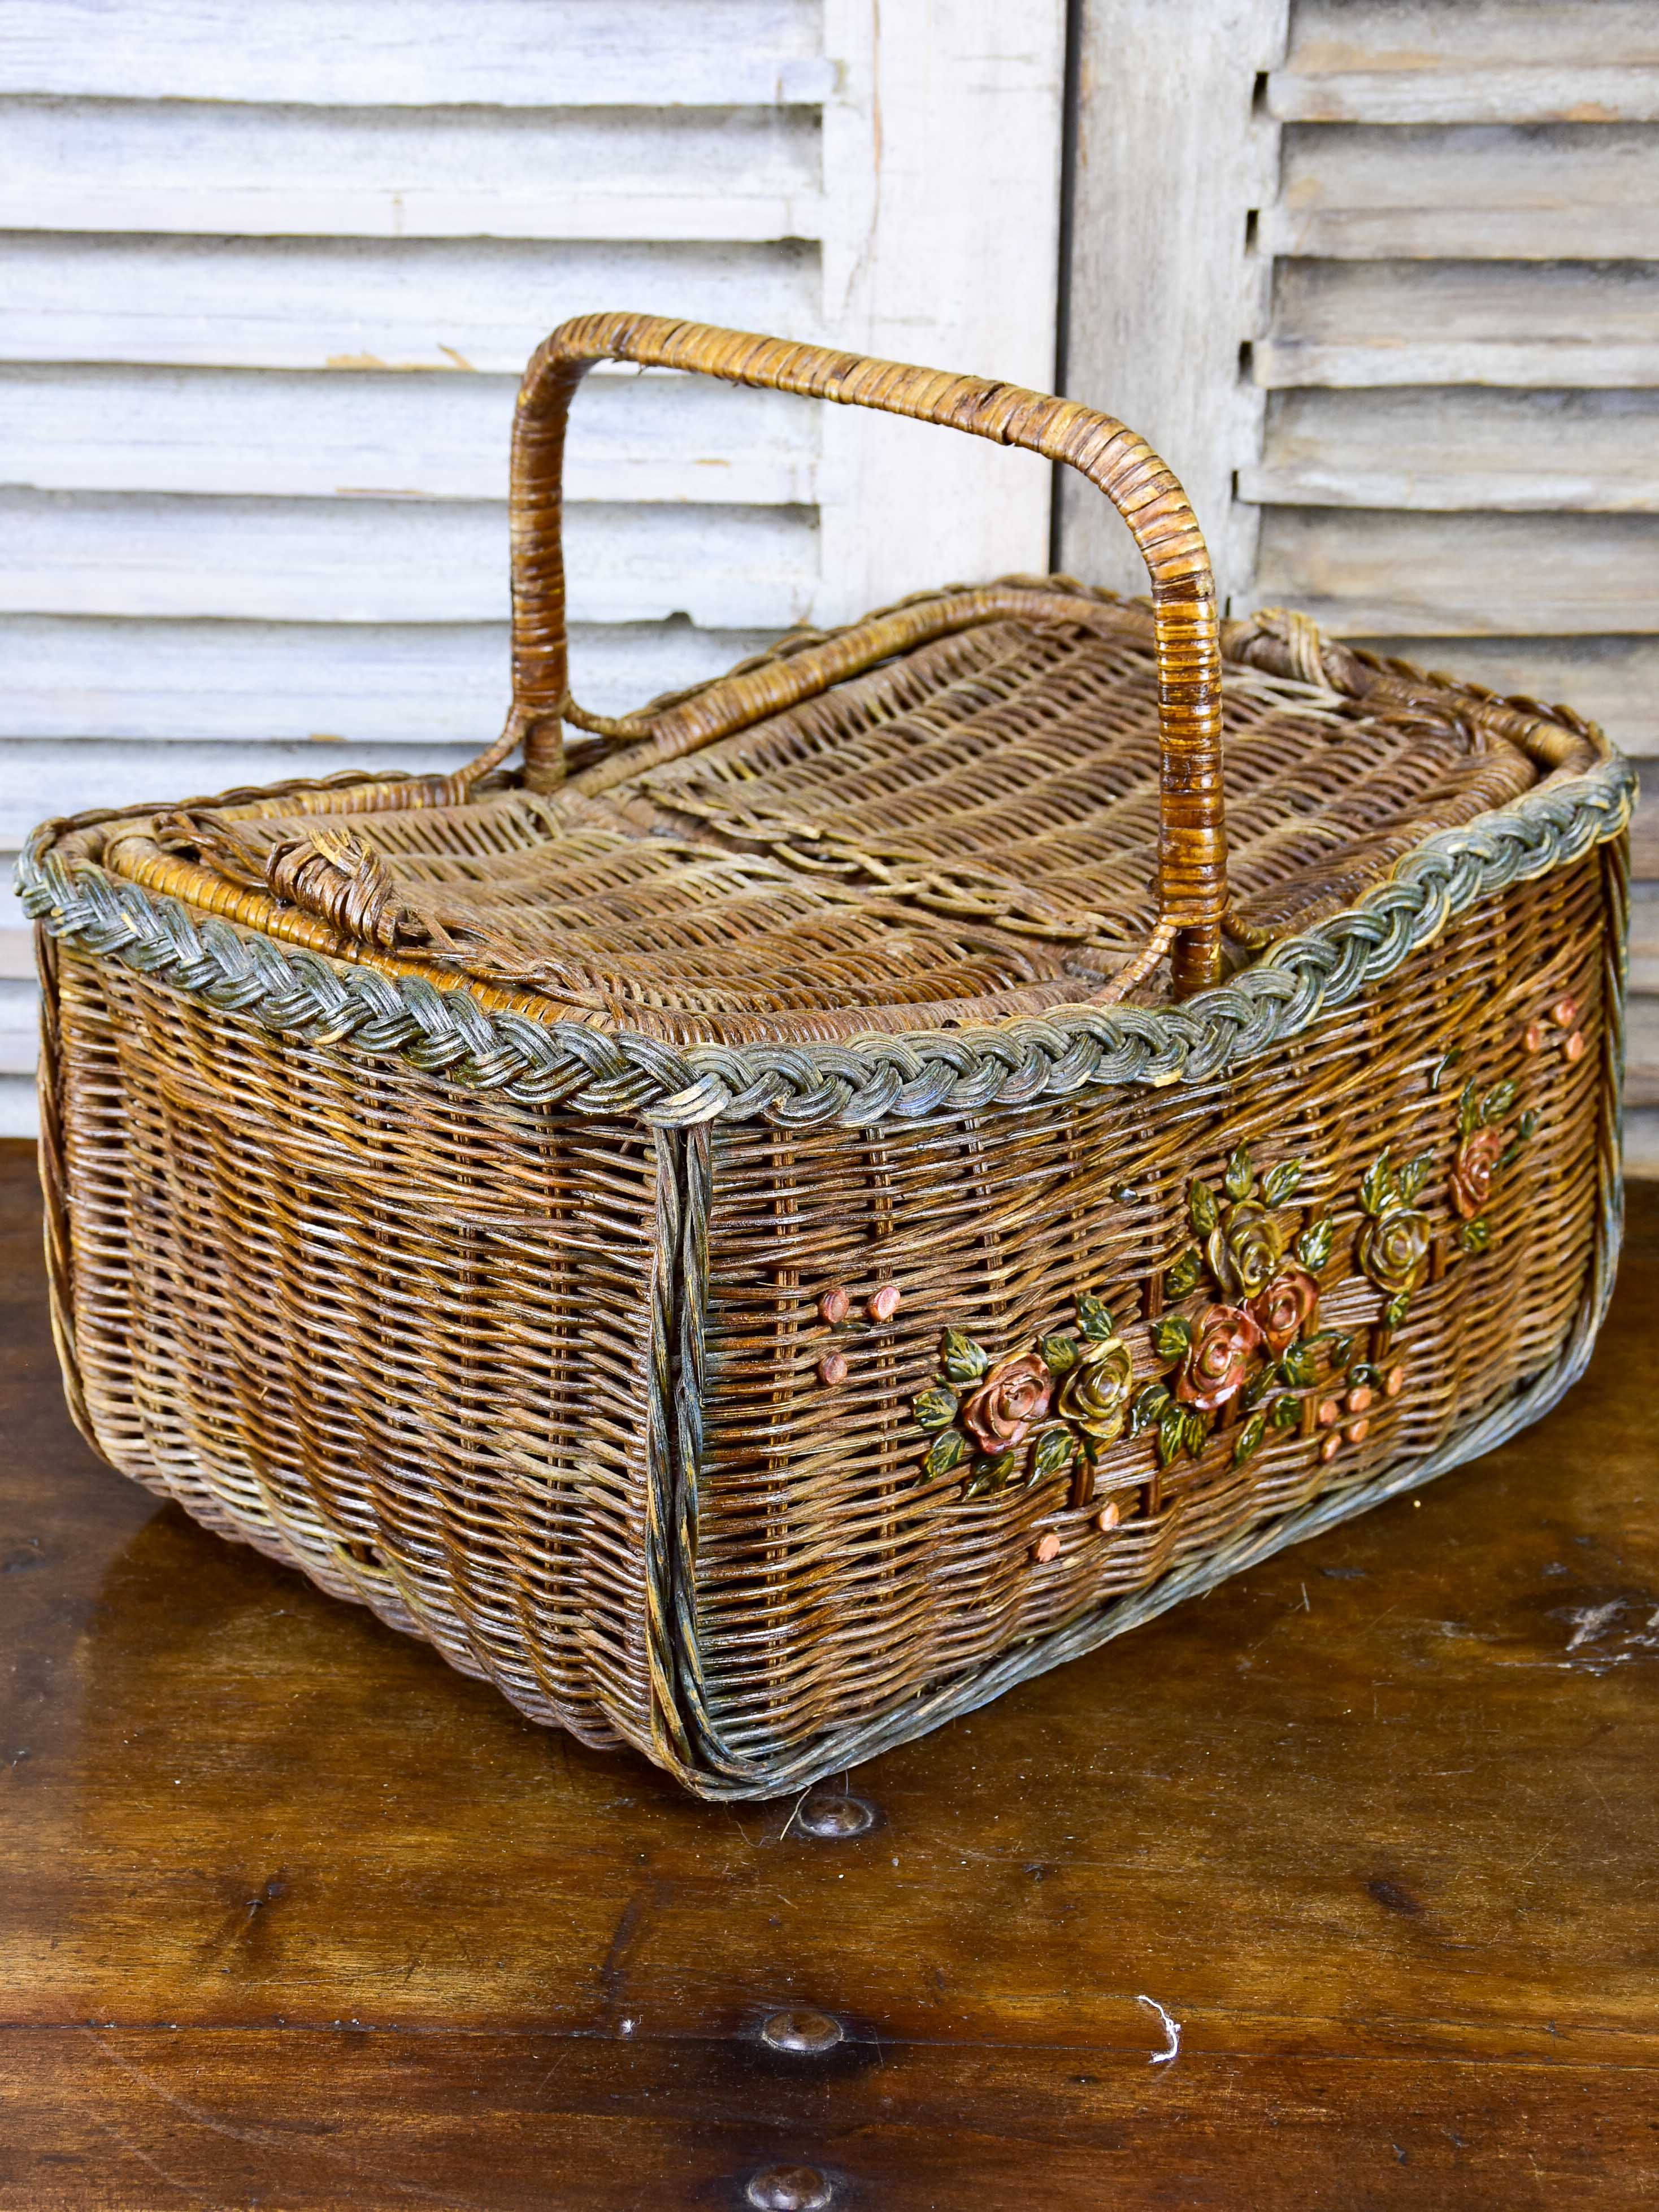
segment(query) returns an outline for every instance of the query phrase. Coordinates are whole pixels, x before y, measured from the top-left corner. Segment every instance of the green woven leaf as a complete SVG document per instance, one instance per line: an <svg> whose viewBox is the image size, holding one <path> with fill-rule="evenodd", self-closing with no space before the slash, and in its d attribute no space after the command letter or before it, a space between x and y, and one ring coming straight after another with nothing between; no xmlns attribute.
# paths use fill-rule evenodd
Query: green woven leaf
<svg viewBox="0 0 1659 2212"><path fill-rule="evenodd" d="M1043 1431L1038 1437L1033 1455L1033 1468L1036 1475L1044 1477L1054 1474L1067 1467L1074 1455L1075 1443L1070 1433L1063 1428L1052 1428Z"/></svg>
<svg viewBox="0 0 1659 2212"><path fill-rule="evenodd" d="M1279 1362L1273 1362L1259 1370L1246 1385L1241 1401L1247 1409L1256 1406L1282 1377Z"/></svg>
<svg viewBox="0 0 1659 2212"><path fill-rule="evenodd" d="M1189 1217L1194 1233L1200 1237L1206 1237L1218 1224L1218 1209L1214 1194L1203 1181L1195 1179L1189 1187L1188 1208Z"/></svg>
<svg viewBox="0 0 1659 2212"><path fill-rule="evenodd" d="M1432 1155L1425 1152L1412 1161L1398 1173L1397 1184L1402 1203L1409 1206L1414 1202L1418 1193L1432 1164Z"/></svg>
<svg viewBox="0 0 1659 2212"><path fill-rule="evenodd" d="M1318 1362L1316 1351L1306 1343L1297 1343L1288 1347L1280 1356L1279 1367L1285 1381L1294 1389L1302 1389L1310 1388L1317 1379Z"/></svg>
<svg viewBox="0 0 1659 2212"><path fill-rule="evenodd" d="M1290 1160L1277 1165L1266 1175L1263 1183L1263 1199L1270 1207L1275 1207L1287 1201L1300 1186L1304 1171L1302 1163Z"/></svg>
<svg viewBox="0 0 1659 2212"><path fill-rule="evenodd" d="M966 1454L968 1443L961 1432L954 1429L947 1429L936 1437L925 1458L924 1466L927 1474L931 1478L945 1474L960 1464Z"/></svg>
<svg viewBox="0 0 1659 2212"><path fill-rule="evenodd" d="M1480 1118L1488 1127L1500 1122L1513 1105L1517 1086L1513 1080L1504 1080L1492 1089L1481 1102Z"/></svg>
<svg viewBox="0 0 1659 2212"><path fill-rule="evenodd" d="M988 1488L1000 1488L1006 1486L1018 1472L1018 1455L1012 1450L1006 1450L999 1454L982 1458L975 1462L975 1473L985 1472Z"/></svg>
<svg viewBox="0 0 1659 2212"><path fill-rule="evenodd" d="M1276 1400L1271 1410L1272 1423L1275 1428L1286 1429L1295 1426L1300 1419L1301 1401L1293 1396L1285 1395Z"/></svg>
<svg viewBox="0 0 1659 2212"><path fill-rule="evenodd" d="M1066 1334L1053 1334L1040 1339L1039 1349L1045 1362L1052 1372L1058 1376L1076 1364L1079 1354L1075 1340Z"/></svg>
<svg viewBox="0 0 1659 2212"><path fill-rule="evenodd" d="M1079 1296L1077 1304L1079 1328L1086 1337L1097 1341L1110 1339L1115 1333L1112 1313L1101 1299L1092 1294L1084 1293Z"/></svg>
<svg viewBox="0 0 1659 2212"><path fill-rule="evenodd" d="M1460 1096L1458 1125L1460 1137L1467 1137L1479 1126L1480 1112L1477 1083L1472 1078L1465 1085Z"/></svg>
<svg viewBox="0 0 1659 2212"><path fill-rule="evenodd" d="M1258 1413L1247 1421L1239 1431L1233 1447L1232 1458L1234 1466L1243 1466L1255 1453L1260 1446L1266 1433L1267 1423L1266 1415Z"/></svg>
<svg viewBox="0 0 1659 2212"><path fill-rule="evenodd" d="M960 1387L977 1381L984 1375L988 1365L988 1355L978 1345L959 1330L951 1329L945 1332L943 1348L945 1370L950 1382Z"/></svg>
<svg viewBox="0 0 1659 2212"><path fill-rule="evenodd" d="M1254 1176L1249 1147L1241 1145L1230 1158L1224 1176L1224 1182L1228 1196L1237 1202L1250 1196L1254 1187Z"/></svg>
<svg viewBox="0 0 1659 2212"><path fill-rule="evenodd" d="M957 1410L957 1401L954 1394L945 1389L935 1387L921 1393L914 1402L913 1411L915 1419L923 1429L930 1431L944 1428L955 1420Z"/></svg>
<svg viewBox="0 0 1659 2212"><path fill-rule="evenodd" d="M1209 1418L1194 1410L1188 1410L1184 1425L1184 1439L1188 1450L1195 1458L1200 1454L1210 1436L1212 1422Z"/></svg>
<svg viewBox="0 0 1659 2212"><path fill-rule="evenodd" d="M1297 1259L1310 1273L1316 1274L1328 1263L1334 1241L1334 1225L1328 1216L1310 1224L1297 1238L1295 1249Z"/></svg>
<svg viewBox="0 0 1659 2212"><path fill-rule="evenodd" d="M1164 1410L1171 1403L1170 1392L1163 1383L1153 1381L1145 1384L1131 1403L1127 1431L1131 1437L1139 1437L1160 1419Z"/></svg>
<svg viewBox="0 0 1659 2212"><path fill-rule="evenodd" d="M1394 1328L1402 1325L1409 1309L1411 1293L1402 1292L1391 1300L1384 1310L1383 1319L1388 1328Z"/></svg>
<svg viewBox="0 0 1659 2212"><path fill-rule="evenodd" d="M1522 1115L1517 1125L1516 1138L1522 1142L1530 1139L1536 1128L1539 1117L1535 1110L1529 1109Z"/></svg>
<svg viewBox="0 0 1659 2212"><path fill-rule="evenodd" d="M1187 1419L1184 1408L1172 1401L1164 1408L1158 1420L1157 1456L1160 1466L1167 1468L1179 1454L1186 1440Z"/></svg>
<svg viewBox="0 0 1659 2212"><path fill-rule="evenodd" d="M1174 1362L1184 1357L1193 1340L1192 1324L1182 1316L1168 1315L1152 1324L1151 1334L1153 1344L1159 1358L1168 1362Z"/></svg>
<svg viewBox="0 0 1659 2212"><path fill-rule="evenodd" d="M1382 1381L1382 1370L1368 1361L1358 1361L1346 1370L1346 1381L1350 1387L1369 1387L1374 1389L1381 1387Z"/></svg>
<svg viewBox="0 0 1659 2212"><path fill-rule="evenodd" d="M1361 1202L1366 1212L1377 1216L1388 1206L1394 1187L1394 1180L1389 1164L1389 1152L1386 1148L1378 1156L1363 1180L1360 1188Z"/></svg>
<svg viewBox="0 0 1659 2212"><path fill-rule="evenodd" d="M1334 1340L1331 1348L1331 1360L1334 1369L1347 1369L1353 1357L1356 1340L1352 1334L1338 1336Z"/></svg>
<svg viewBox="0 0 1659 2212"><path fill-rule="evenodd" d="M1465 1224L1459 1233L1459 1241L1464 1249L1472 1253L1484 1252L1490 1246L1492 1232L1490 1221L1485 1217L1480 1217Z"/></svg>
<svg viewBox="0 0 1659 2212"><path fill-rule="evenodd" d="M1202 1255L1198 1248L1193 1246L1182 1254L1166 1272L1164 1287L1166 1296L1176 1300L1188 1296L1197 1285L1202 1267Z"/></svg>

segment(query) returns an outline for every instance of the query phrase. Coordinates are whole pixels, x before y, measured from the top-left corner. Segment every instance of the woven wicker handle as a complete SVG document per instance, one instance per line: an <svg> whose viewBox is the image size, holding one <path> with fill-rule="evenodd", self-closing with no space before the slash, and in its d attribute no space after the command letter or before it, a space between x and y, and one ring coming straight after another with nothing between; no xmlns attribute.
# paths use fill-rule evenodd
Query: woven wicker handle
<svg viewBox="0 0 1659 2212"><path fill-rule="evenodd" d="M1220 731L1220 654L1213 581L1205 543L1182 485L1144 441L1114 418L1073 403L1007 385L668 319L611 313L574 318L553 332L531 360L520 392L514 436L511 489L514 727L524 742L526 781L550 788L562 775L562 711L568 684L564 571L560 527L562 450L570 399L586 369L604 358L665 367L924 420L1035 452L1075 467L1113 502L1132 532L1151 577L1158 682L1161 763L1160 896L1164 925L1173 932L1173 987L1183 996L1218 978L1226 885Z"/></svg>

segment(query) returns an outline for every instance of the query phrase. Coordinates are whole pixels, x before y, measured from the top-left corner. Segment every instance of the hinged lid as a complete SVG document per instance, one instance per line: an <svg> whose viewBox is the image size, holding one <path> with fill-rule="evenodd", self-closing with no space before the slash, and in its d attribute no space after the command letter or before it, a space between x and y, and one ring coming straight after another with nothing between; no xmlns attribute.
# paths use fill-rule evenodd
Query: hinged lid
<svg viewBox="0 0 1659 2212"><path fill-rule="evenodd" d="M111 832L103 855L113 871L324 952L420 970L532 1009L678 1039L823 1038L995 1020L1067 1004L1184 994L1279 937L1347 905L1429 835L1511 800L1549 769L1588 765L1594 746L1546 713L1326 643L1302 617L1269 614L1218 630L1204 545L1174 478L1122 425L1060 400L736 334L612 316L566 325L536 357L521 394L514 475L515 704L501 740L456 777L311 784L192 805ZM609 725L575 709L566 688L556 477L565 406L584 368L610 354L910 412L1072 460L1112 496L1134 527L1154 579L1152 602L1125 603L1060 577L927 594L830 636L799 635L726 677ZM1228 819L1221 834L1222 650ZM526 766L509 776L500 765L522 740ZM565 749L562 721L592 733Z"/></svg>

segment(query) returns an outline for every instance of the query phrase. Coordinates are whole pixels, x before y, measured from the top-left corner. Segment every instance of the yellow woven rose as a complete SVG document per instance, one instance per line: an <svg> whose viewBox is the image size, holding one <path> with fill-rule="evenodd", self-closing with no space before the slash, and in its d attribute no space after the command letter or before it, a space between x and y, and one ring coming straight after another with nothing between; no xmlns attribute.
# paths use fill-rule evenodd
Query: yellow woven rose
<svg viewBox="0 0 1659 2212"><path fill-rule="evenodd" d="M1132 1376L1131 1354L1120 1339L1084 1341L1076 1362L1062 1380L1057 1404L1058 1413L1089 1439L1097 1449L1117 1437L1125 1425Z"/></svg>

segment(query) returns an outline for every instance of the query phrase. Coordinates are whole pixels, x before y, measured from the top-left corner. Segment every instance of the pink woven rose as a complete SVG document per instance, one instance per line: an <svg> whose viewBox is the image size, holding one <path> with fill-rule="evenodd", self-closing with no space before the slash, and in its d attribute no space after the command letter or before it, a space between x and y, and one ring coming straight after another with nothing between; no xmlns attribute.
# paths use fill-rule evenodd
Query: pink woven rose
<svg viewBox="0 0 1659 2212"><path fill-rule="evenodd" d="M1048 1413L1054 1379L1046 1363L1036 1353L1027 1353L1004 1362L989 1370L975 1390L962 1403L960 1419L981 1452L994 1455L1022 1442L1033 1426Z"/></svg>
<svg viewBox="0 0 1659 2212"><path fill-rule="evenodd" d="M1450 1194L1455 1208L1464 1219L1473 1218L1481 1212L1489 1199L1492 1178L1505 1141L1503 1131L1491 1127L1476 1129L1460 1146L1450 1175Z"/></svg>
<svg viewBox="0 0 1659 2212"><path fill-rule="evenodd" d="M1176 1396L1201 1410L1213 1412L1227 1403L1243 1389L1249 1377L1250 1363L1263 1346L1263 1331L1249 1313L1236 1307L1215 1305L1209 1308L1199 1322L1176 1383Z"/></svg>
<svg viewBox="0 0 1659 2212"><path fill-rule="evenodd" d="M1320 1290L1315 1279L1298 1265L1285 1266L1249 1304L1248 1311L1261 1328L1269 1352L1276 1357L1291 1345L1316 1316Z"/></svg>

